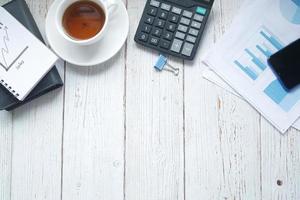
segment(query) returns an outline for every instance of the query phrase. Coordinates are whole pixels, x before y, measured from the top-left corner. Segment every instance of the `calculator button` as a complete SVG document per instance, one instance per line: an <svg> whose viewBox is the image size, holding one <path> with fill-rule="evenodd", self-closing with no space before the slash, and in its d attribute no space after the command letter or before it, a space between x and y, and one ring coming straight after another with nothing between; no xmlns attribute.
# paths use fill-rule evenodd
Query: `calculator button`
<svg viewBox="0 0 300 200"><path fill-rule="evenodd" d="M194 44L195 43L197 38L192 36L188 35L186 39L186 41L187 41Z"/></svg>
<svg viewBox="0 0 300 200"><path fill-rule="evenodd" d="M150 3L150 5L155 7L159 7L160 4L161 3L155 0L151 0Z"/></svg>
<svg viewBox="0 0 300 200"><path fill-rule="evenodd" d="M194 36L198 36L199 32L198 30L191 28L190 27L189 34L190 34Z"/></svg>
<svg viewBox="0 0 300 200"><path fill-rule="evenodd" d="M158 15L160 17L158 18L165 19L166 20L168 16L168 13L165 11L160 11Z"/></svg>
<svg viewBox="0 0 300 200"><path fill-rule="evenodd" d="M154 37L151 37L150 39L150 43L153 45L157 46L159 41L159 39Z"/></svg>
<svg viewBox="0 0 300 200"><path fill-rule="evenodd" d="M157 8L151 8L148 10L148 14L152 16L156 16L157 12Z"/></svg>
<svg viewBox="0 0 300 200"><path fill-rule="evenodd" d="M195 14L193 19L197 21L202 22L204 17L204 16L197 14Z"/></svg>
<svg viewBox="0 0 300 200"><path fill-rule="evenodd" d="M179 16L174 14L170 14L169 18L169 22L170 21L174 23L177 23L179 19Z"/></svg>
<svg viewBox="0 0 300 200"><path fill-rule="evenodd" d="M194 21L192 21L191 26L192 27L198 29L200 29L201 25L201 23Z"/></svg>
<svg viewBox="0 0 300 200"><path fill-rule="evenodd" d="M139 40L142 41L147 42L148 38L148 34L144 33L140 33L138 37Z"/></svg>
<svg viewBox="0 0 300 200"><path fill-rule="evenodd" d="M163 34L163 38L170 41L172 40L173 34L170 32L166 32Z"/></svg>
<svg viewBox="0 0 300 200"><path fill-rule="evenodd" d="M170 11L171 7L171 5L163 3L161 5L161 9L168 11Z"/></svg>
<svg viewBox="0 0 300 200"><path fill-rule="evenodd" d="M174 39L174 40L171 47L171 51L178 53L180 52L183 42L183 41L176 39Z"/></svg>
<svg viewBox="0 0 300 200"><path fill-rule="evenodd" d="M160 37L162 34L162 29L156 28L154 28L152 32L152 35L154 35L158 37Z"/></svg>
<svg viewBox="0 0 300 200"><path fill-rule="evenodd" d="M173 7L172 10L173 13L180 15L182 11L183 10L177 7Z"/></svg>
<svg viewBox="0 0 300 200"><path fill-rule="evenodd" d="M176 31L175 30L175 26L177 25L170 23L168 23L166 27L168 28L166 29L172 32Z"/></svg>
<svg viewBox="0 0 300 200"><path fill-rule="evenodd" d="M205 10L207 9L199 6L196 8L196 11L198 14L205 15L207 10Z"/></svg>
<svg viewBox="0 0 300 200"><path fill-rule="evenodd" d="M164 48L165 49L169 49L170 45L170 42L165 40L162 40L160 43L160 47Z"/></svg>
<svg viewBox="0 0 300 200"><path fill-rule="evenodd" d="M188 25L190 24L190 19L188 19L184 17L182 17L180 21L181 24Z"/></svg>
<svg viewBox="0 0 300 200"><path fill-rule="evenodd" d="M180 39L184 40L185 36L185 34L180 32L176 32L175 37Z"/></svg>
<svg viewBox="0 0 300 200"><path fill-rule="evenodd" d="M165 22L164 20L158 19L157 19L154 24L156 26L162 28L164 28Z"/></svg>
<svg viewBox="0 0 300 200"><path fill-rule="evenodd" d="M154 20L154 17L148 16L147 15L145 22L146 23L152 25Z"/></svg>
<svg viewBox="0 0 300 200"><path fill-rule="evenodd" d="M184 43L183 48L181 53L184 55L189 57L190 56L191 56L193 49L194 45L189 43Z"/></svg>
<svg viewBox="0 0 300 200"><path fill-rule="evenodd" d="M183 12L183 16L189 18L191 18L193 14L192 12L185 10Z"/></svg>
<svg viewBox="0 0 300 200"><path fill-rule="evenodd" d="M142 27L142 31L147 33L151 33L150 32L152 28L150 25L148 25L144 24Z"/></svg>
<svg viewBox="0 0 300 200"><path fill-rule="evenodd" d="M188 27L180 24L178 27L178 30L185 33L186 32L187 32Z"/></svg>

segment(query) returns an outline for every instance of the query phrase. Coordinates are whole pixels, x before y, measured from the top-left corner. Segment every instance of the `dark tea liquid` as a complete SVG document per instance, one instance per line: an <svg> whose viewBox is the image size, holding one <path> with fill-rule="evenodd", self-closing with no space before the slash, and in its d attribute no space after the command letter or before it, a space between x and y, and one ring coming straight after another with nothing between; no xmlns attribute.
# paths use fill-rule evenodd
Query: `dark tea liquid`
<svg viewBox="0 0 300 200"><path fill-rule="evenodd" d="M103 10L99 5L94 2L86 0L81 0L83 1L78 1L70 5L66 10L64 14L62 23L64 28L68 35L75 39L80 40L84 40L89 39L93 37L99 33L102 29L104 25L106 16Z"/></svg>

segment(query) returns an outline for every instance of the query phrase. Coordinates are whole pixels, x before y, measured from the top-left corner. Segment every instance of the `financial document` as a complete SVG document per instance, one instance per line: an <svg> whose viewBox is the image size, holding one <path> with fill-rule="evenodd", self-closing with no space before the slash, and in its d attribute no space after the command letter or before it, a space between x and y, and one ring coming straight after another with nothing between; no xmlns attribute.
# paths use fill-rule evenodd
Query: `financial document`
<svg viewBox="0 0 300 200"><path fill-rule="evenodd" d="M300 37L300 0L256 0L244 7L223 38L204 59L204 63L212 69L238 93L257 109L268 120L278 129L283 133L300 117L300 87L290 92L286 91L268 65L267 60L271 55L283 48Z"/></svg>
<svg viewBox="0 0 300 200"><path fill-rule="evenodd" d="M204 78L220 87L237 96L241 98L244 98L241 96L229 85L218 75L215 72L208 68L205 68L203 71L203 78ZM298 119L292 126L298 130L300 130L300 120L298 117Z"/></svg>

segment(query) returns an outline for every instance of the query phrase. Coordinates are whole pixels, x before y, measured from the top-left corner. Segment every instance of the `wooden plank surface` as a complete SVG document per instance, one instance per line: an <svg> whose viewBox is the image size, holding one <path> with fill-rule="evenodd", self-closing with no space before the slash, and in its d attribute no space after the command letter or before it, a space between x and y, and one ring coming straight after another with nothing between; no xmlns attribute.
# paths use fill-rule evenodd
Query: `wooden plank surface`
<svg viewBox="0 0 300 200"><path fill-rule="evenodd" d="M13 138L12 144L11 189L10 199L14 199L18 200L22 199L26 200L39 199L43 199L56 200L60 199L61 159L62 118L63 98L62 90L57 90L40 98L37 100L18 109L13 112L13 124L11 137ZM27 2L39 27L43 27L48 5L52 2L44 0L40 1L28 0ZM63 77L63 72L64 62L60 61L57 65Z"/></svg>
<svg viewBox="0 0 300 200"><path fill-rule="evenodd" d="M65 77L65 88L49 94L11 113L0 112L0 200L22 199L77 200L103 199L108 200L176 200L221 199L275 199L300 200L300 132L292 129L285 136L281 135L247 103L203 79L201 73L203 68L201 61L209 48L218 41L230 25L243 2L242 0L216 0L200 49L194 62L184 62L170 57L170 64L180 68L180 74L177 78L170 73L158 73L152 68L158 53L139 46L132 40L146 1L139 0L123 0L127 4L130 20L130 31L127 43L115 57L105 64L95 67L82 68L59 62L58 67L62 77ZM44 34L44 21L52 0L26 0L42 33Z"/></svg>
<svg viewBox="0 0 300 200"><path fill-rule="evenodd" d="M123 170L124 133L123 92L124 84L124 50L106 64L97 67L83 68L67 65L65 101L64 133L63 144L63 180L62 195L63 199L87 199L113 199L117 200L123 198L123 180L124 168Z"/></svg>
<svg viewBox="0 0 300 200"><path fill-rule="evenodd" d="M279 133L276 129L269 124L266 120L262 119L261 132L261 147L262 145L261 154L262 162L261 164L262 168L261 172L262 176L262 199L291 199L296 200L300 199L300 136L299 131L292 129L284 136Z"/></svg>
<svg viewBox="0 0 300 200"><path fill-rule="evenodd" d="M237 12L239 7L243 2L239 0L220 0L215 2L213 10L210 17L210 23L208 26L195 63L186 63L185 68L185 124L186 136L185 140L186 152L186 166L185 170L186 176L186 200L193 200L200 197L204 199L260 199L260 128L259 124L260 120L260 115L250 107L247 103L210 83L205 80L200 76L203 66L201 62L206 52L222 35L229 27L233 18Z"/></svg>
<svg viewBox="0 0 300 200"><path fill-rule="evenodd" d="M124 115L124 85L125 63L125 46L121 51L108 62L99 66L89 67L76 67L69 64L67 66L65 85L64 129L63 146L63 163L62 198L75 200L108 199L119 200L123 199L124 194L123 190L124 180Z"/></svg>
<svg viewBox="0 0 300 200"><path fill-rule="evenodd" d="M137 0L130 0L128 3L128 10L130 17L130 25L131 27L128 39L126 81L126 162L125 197L129 200L152 200L161 199L166 200L183 199L184 195L184 183L183 136L183 82L182 63L178 60L170 60L171 64L181 69L180 75L176 77L172 74L167 72L161 73L156 72L153 68L154 63L158 57L158 54L138 46L133 40L134 35L144 7L145 1Z"/></svg>
<svg viewBox="0 0 300 200"><path fill-rule="evenodd" d="M11 164L12 144L12 138L13 122L12 117L13 117L12 113L2 112L0 114L0 199L6 200L10 199L11 185Z"/></svg>

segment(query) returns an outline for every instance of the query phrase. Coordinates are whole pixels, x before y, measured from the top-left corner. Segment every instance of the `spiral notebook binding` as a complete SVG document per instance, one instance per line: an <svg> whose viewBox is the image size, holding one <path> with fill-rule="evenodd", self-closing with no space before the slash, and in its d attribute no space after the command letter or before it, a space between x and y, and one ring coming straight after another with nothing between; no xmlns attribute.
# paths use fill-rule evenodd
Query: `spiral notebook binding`
<svg viewBox="0 0 300 200"><path fill-rule="evenodd" d="M10 93L14 95L15 97L19 97L19 93L18 93L13 89L12 88L12 87L7 84L2 78L0 83L4 86L4 87L10 91Z"/></svg>

